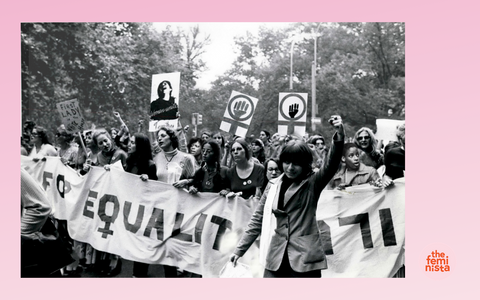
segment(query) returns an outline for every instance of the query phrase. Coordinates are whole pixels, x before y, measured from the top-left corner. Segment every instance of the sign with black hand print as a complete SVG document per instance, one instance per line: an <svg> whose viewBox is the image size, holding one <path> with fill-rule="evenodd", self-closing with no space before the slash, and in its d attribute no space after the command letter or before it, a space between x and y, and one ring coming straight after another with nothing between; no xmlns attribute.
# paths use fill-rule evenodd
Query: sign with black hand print
<svg viewBox="0 0 480 300"><path fill-rule="evenodd" d="M302 138L305 134L306 129L307 105L307 101L308 93L279 93L279 103L278 126L278 133L282 135L292 134Z"/></svg>
<svg viewBox="0 0 480 300"><path fill-rule="evenodd" d="M243 137L245 137L252 119L258 99L252 97L235 91L232 91L231 95L224 114L222 121L220 125L220 130L236 135Z"/></svg>

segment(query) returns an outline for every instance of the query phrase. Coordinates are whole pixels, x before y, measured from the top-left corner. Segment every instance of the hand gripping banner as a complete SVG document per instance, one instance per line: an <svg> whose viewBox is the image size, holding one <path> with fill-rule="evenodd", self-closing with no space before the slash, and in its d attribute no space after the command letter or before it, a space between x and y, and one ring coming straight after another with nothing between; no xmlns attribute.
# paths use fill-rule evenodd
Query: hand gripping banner
<svg viewBox="0 0 480 300"><path fill-rule="evenodd" d="M218 277L221 269L225 265L239 240L256 206L256 202L239 198L229 199L210 193L189 194L185 191L157 181L144 182L137 176L113 167L108 171L94 166L87 175L81 177L72 169L63 165L58 157L49 157L36 163L29 157L21 156L22 166L40 182L45 189L54 209L54 217L68 221L68 230L73 239L91 244L95 249L119 255L126 259L152 264L163 264L175 266L208 277ZM394 185L386 189L375 188L369 185L362 185L348 188L344 191L334 190L324 190L319 200L317 212L317 222L328 263L328 269L322 271L322 277L370 277L391 277L404 263L405 230L404 226L405 184L402 178L394 181ZM249 265L254 277L262 277L263 271L260 265L257 243L255 242L239 262Z"/></svg>
<svg viewBox="0 0 480 300"><path fill-rule="evenodd" d="M231 95L224 114L222 121L220 125L220 130L231 133L231 134L243 137L245 137L252 119L258 99L239 93L235 91L232 91Z"/></svg>
<svg viewBox="0 0 480 300"><path fill-rule="evenodd" d="M226 198L213 193L199 193L193 196L186 191L158 181L143 181L137 176L113 167L108 171L99 167L94 167L82 178L74 170L63 165L58 157L48 157L45 161L33 162L31 158L22 156L22 166L42 184L55 210L54 217L67 220L69 234L75 240L91 244L95 249L106 252L116 254L126 259L151 264L161 264L175 266L208 277L218 277L221 269L226 264L255 208L257 202L240 198ZM252 251L241 260L253 266L252 271L257 278L263 273L258 263L258 250L254 244Z"/></svg>

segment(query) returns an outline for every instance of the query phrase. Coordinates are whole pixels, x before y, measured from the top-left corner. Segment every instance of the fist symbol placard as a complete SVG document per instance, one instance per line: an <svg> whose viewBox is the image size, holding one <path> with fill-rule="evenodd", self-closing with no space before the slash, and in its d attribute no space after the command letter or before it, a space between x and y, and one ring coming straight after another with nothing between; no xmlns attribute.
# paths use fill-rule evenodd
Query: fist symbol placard
<svg viewBox="0 0 480 300"><path fill-rule="evenodd" d="M234 105L234 107L233 112L235 117L239 118L245 114L246 114L247 111L249 107L249 104L244 100L240 100L242 101L237 101Z"/></svg>

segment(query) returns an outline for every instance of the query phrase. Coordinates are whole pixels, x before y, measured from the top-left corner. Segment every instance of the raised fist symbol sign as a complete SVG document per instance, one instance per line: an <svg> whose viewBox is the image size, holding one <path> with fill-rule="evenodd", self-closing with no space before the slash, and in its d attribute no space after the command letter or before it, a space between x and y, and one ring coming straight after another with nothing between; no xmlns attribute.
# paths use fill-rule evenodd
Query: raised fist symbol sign
<svg viewBox="0 0 480 300"><path fill-rule="evenodd" d="M289 116L293 119L296 115L298 112L299 104L295 103L289 106Z"/></svg>
<svg viewBox="0 0 480 300"><path fill-rule="evenodd" d="M248 105L247 101L237 101L234 105L233 113L236 118L239 118L246 113L249 107L249 103Z"/></svg>

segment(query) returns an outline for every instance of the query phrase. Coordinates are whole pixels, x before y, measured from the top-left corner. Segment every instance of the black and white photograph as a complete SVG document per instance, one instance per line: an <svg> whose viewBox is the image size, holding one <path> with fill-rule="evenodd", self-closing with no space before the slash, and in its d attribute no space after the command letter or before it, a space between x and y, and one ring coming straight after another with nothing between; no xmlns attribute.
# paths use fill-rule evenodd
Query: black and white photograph
<svg viewBox="0 0 480 300"><path fill-rule="evenodd" d="M406 271L405 152L405 39L407 35L404 22L104 22L21 22L21 252L20 277L28 278L409 278Z"/></svg>

